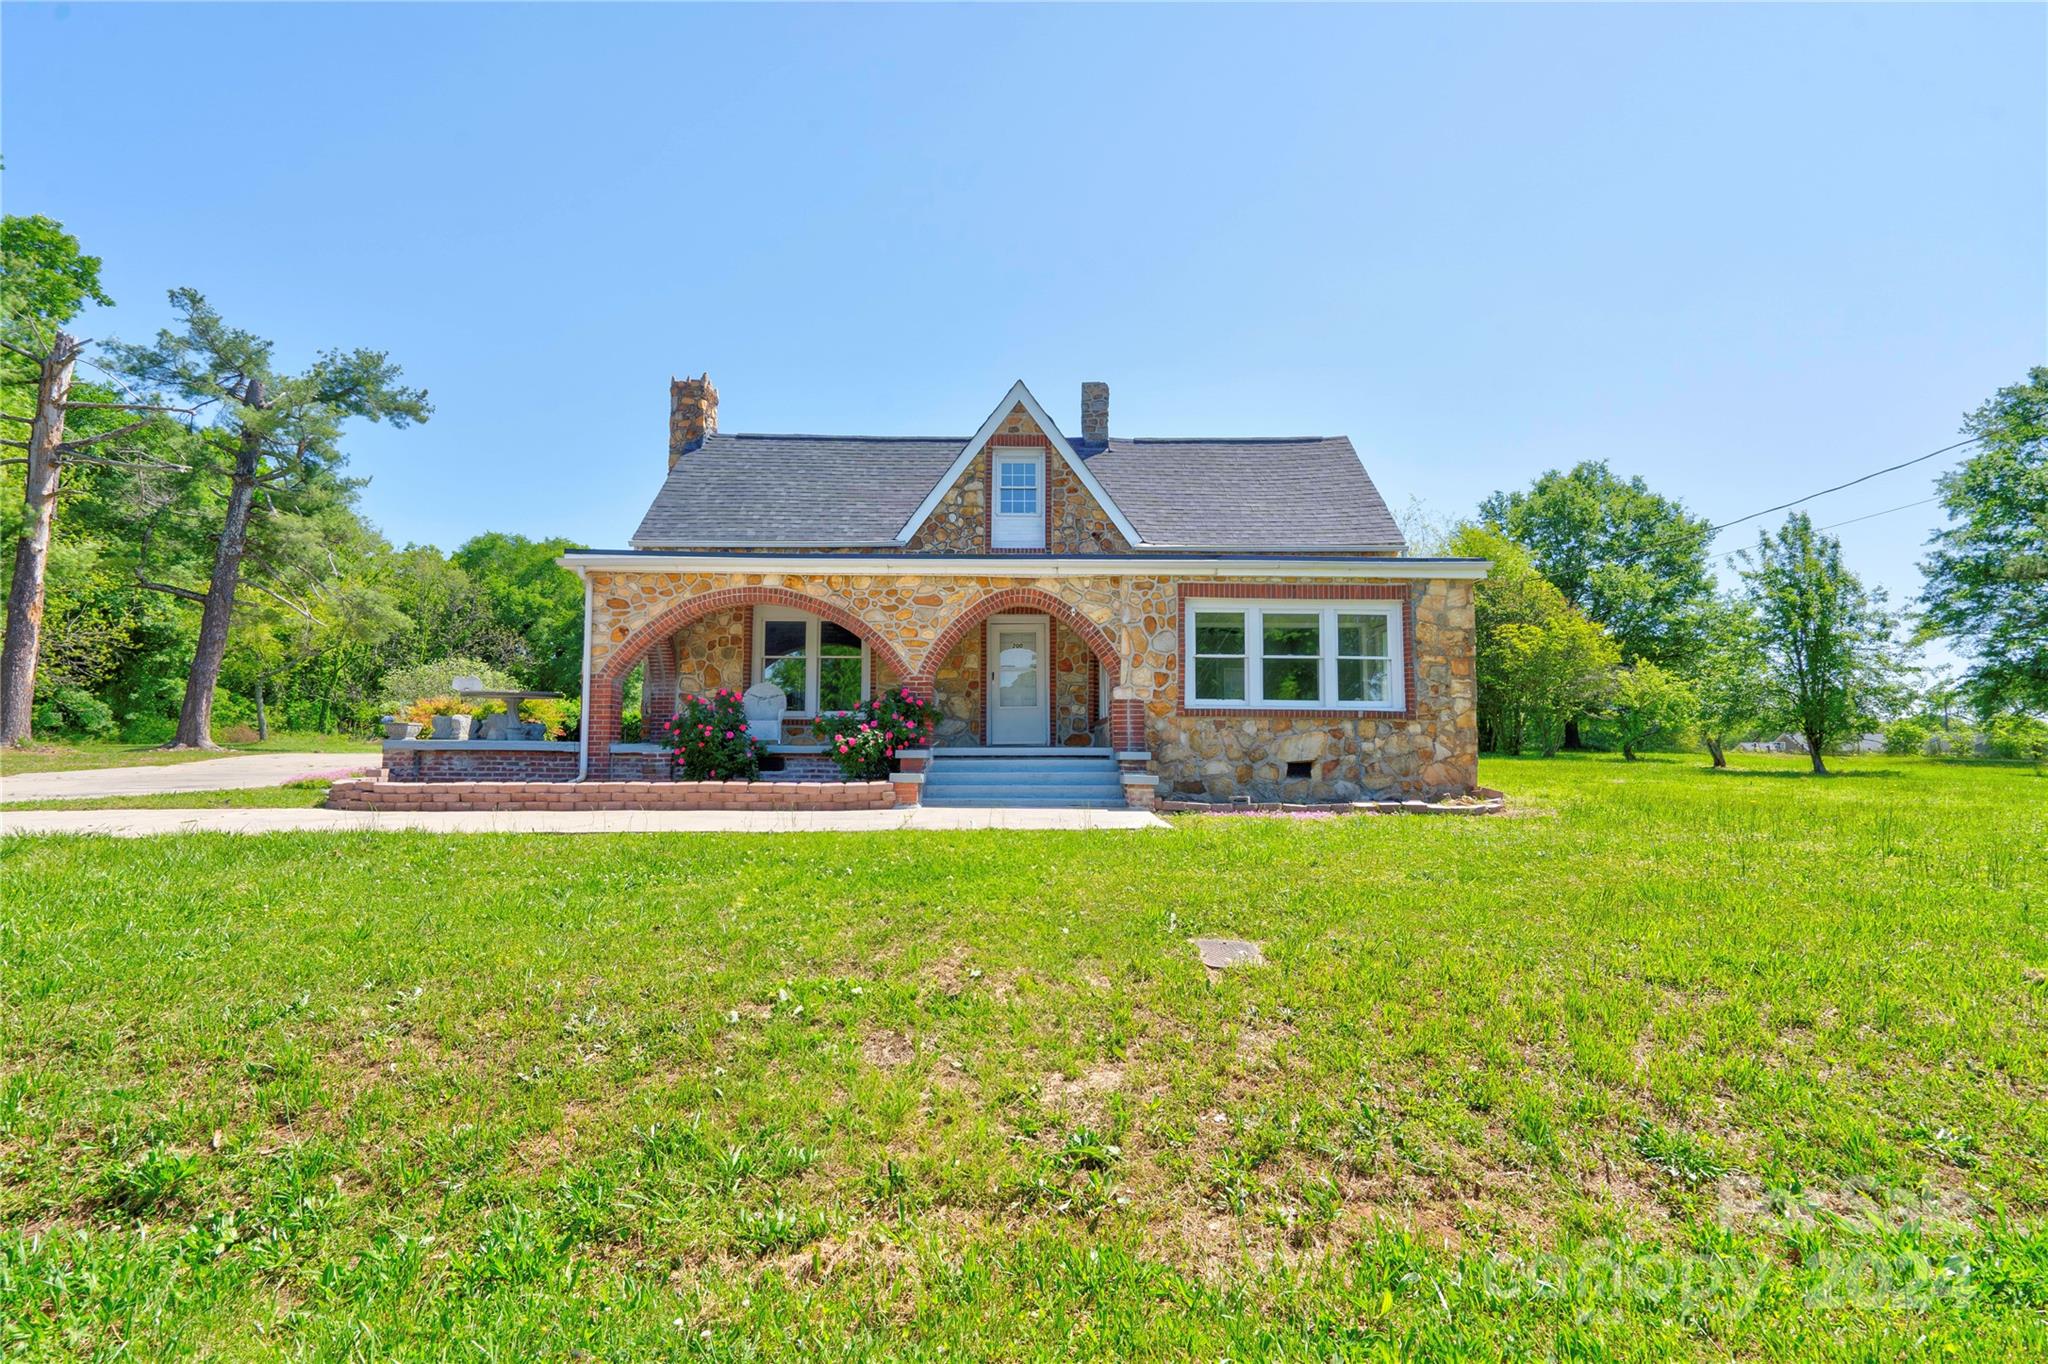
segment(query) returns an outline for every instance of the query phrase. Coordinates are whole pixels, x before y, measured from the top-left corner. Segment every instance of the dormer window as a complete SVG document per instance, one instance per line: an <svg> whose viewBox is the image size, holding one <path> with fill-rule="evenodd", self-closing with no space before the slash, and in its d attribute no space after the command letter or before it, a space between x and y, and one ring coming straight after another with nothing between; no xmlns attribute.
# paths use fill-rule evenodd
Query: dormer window
<svg viewBox="0 0 2048 1364"><path fill-rule="evenodd" d="M994 511L991 524L991 547L996 548L1020 548L1041 549L1045 547L1043 490L1044 458L1042 452L999 449L996 453Z"/></svg>

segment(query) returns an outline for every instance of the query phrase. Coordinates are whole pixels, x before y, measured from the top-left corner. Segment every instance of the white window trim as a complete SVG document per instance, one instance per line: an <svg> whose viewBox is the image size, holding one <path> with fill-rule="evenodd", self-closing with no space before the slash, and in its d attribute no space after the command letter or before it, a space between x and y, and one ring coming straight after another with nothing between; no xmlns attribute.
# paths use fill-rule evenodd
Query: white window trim
<svg viewBox="0 0 2048 1364"><path fill-rule="evenodd" d="M806 669L806 693L802 707L785 711L784 719L817 719L821 676L821 636L822 617L795 609L757 606L754 610L753 638L751 642L752 676L756 681L765 680L766 672L765 640L766 626L771 621L797 621L806 623L805 650L811 665ZM861 693L864 700L872 693L872 664L871 649L866 639L861 638Z"/></svg>
<svg viewBox="0 0 2048 1364"><path fill-rule="evenodd" d="M1006 447L991 447L988 500L990 523L990 545L992 549L1043 549L1046 545L1045 531L1047 496L1046 463L1043 450L1020 446ZM999 510L1001 499L1001 470L1004 463L1032 465L1035 471L1038 510L1030 513L1004 513Z"/></svg>
<svg viewBox="0 0 2048 1364"><path fill-rule="evenodd" d="M1247 598L1189 599L1184 604L1182 673L1185 680L1184 703L1189 708L1258 711L1355 711L1361 713L1399 713L1406 709L1405 643L1402 602L1382 600L1251 599ZM1263 699L1263 614L1269 610L1277 614L1319 614L1319 700L1310 701L1269 701ZM1387 621L1389 660L1388 699L1379 702L1337 701L1337 615L1377 614ZM1196 694L1195 627L1197 612L1241 612L1245 619L1245 697L1241 699L1210 699Z"/></svg>

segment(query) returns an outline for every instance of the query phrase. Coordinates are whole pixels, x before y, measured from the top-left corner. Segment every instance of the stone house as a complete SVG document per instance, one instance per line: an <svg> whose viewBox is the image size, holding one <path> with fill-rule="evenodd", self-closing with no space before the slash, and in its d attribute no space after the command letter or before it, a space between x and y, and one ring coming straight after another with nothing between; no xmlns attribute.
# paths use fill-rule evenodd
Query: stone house
<svg viewBox="0 0 2048 1364"><path fill-rule="evenodd" d="M652 775L643 747L619 742L623 684L639 669L645 715L667 715L680 695L774 679L789 702L779 750L790 763L813 761L808 720L888 688L908 687L941 709L929 780L966 763L1078 756L1115 764L1125 798L1338 800L1464 792L1476 779L1473 589L1488 568L1484 560L1406 557L1402 533L1346 437L1158 439L1112 435L1107 385L1083 384L1078 436L1068 437L1019 381L968 438L733 434L719 429L718 395L707 376L673 381L667 473L626 549L570 552L560 560L586 584L581 777L618 779Z"/></svg>

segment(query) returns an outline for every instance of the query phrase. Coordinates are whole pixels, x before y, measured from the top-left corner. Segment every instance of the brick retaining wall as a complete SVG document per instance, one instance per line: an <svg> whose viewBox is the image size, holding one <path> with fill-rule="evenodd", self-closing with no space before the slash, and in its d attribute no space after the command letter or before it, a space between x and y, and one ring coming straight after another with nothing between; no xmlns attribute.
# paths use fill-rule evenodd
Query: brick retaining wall
<svg viewBox="0 0 2048 1364"><path fill-rule="evenodd" d="M896 808L899 794L889 781L849 782L494 781L435 781L349 780L335 783L328 794L327 807L348 810L428 811L635 810L876 810Z"/></svg>
<svg viewBox="0 0 2048 1364"><path fill-rule="evenodd" d="M579 764L579 746L569 743L488 743L481 741L434 743L427 741L390 741L383 746L383 765L386 776L394 782L444 783L469 781L566 783L576 781Z"/></svg>

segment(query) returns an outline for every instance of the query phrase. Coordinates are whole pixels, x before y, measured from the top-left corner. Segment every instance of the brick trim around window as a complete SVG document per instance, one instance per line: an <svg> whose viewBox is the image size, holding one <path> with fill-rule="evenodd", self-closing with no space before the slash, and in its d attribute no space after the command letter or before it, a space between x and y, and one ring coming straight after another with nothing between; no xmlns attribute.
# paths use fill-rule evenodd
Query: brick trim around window
<svg viewBox="0 0 2048 1364"><path fill-rule="evenodd" d="M1316 720L1372 718L1413 719L1416 714L1416 657L1414 633L1414 588L1404 584L1295 584L1207 583L1183 581L1177 585L1175 630L1177 665L1175 681L1175 713L1195 717L1285 717ZM1308 708L1260 706L1206 706L1189 704L1186 698L1190 661L1187 655L1186 611L1188 599L1211 600L1397 601L1402 605L1403 673L1404 704L1400 710L1376 710L1356 708Z"/></svg>
<svg viewBox="0 0 2048 1364"><path fill-rule="evenodd" d="M1000 493L997 483L996 456L997 448L1036 448L1041 452L1040 499L1043 522L1041 547L1031 548L1005 547L1003 554L1022 556L1047 554L1051 552L1052 510L1052 462L1054 454L1050 440L1044 436L1015 433L999 433L990 437L981 454L986 503L982 526L982 554L993 555L992 530Z"/></svg>

